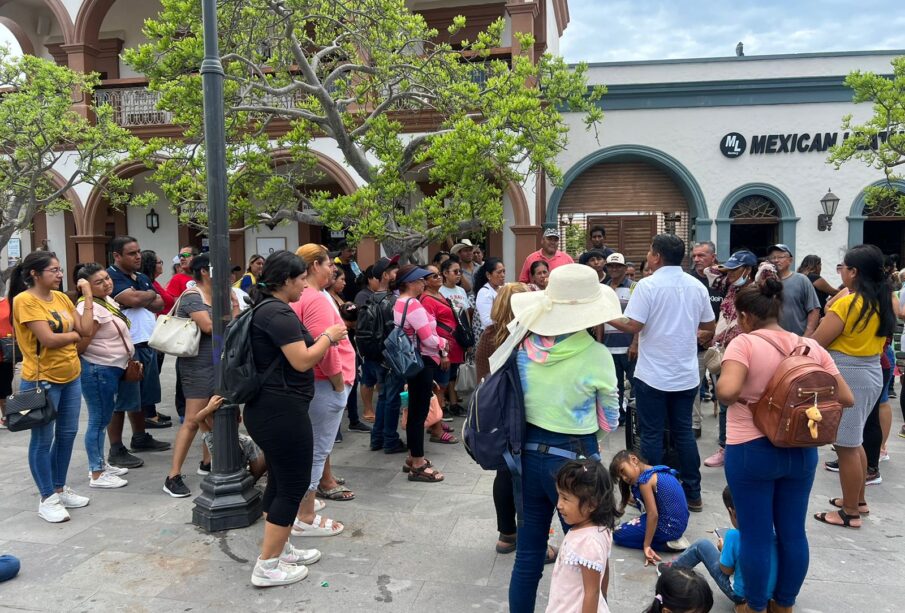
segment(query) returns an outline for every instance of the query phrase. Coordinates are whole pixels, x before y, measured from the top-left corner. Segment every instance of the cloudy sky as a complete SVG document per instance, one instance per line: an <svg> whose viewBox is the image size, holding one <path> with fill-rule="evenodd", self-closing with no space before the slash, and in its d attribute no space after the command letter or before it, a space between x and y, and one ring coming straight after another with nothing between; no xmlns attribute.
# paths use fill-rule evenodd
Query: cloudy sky
<svg viewBox="0 0 905 613"><path fill-rule="evenodd" d="M746 55L878 49L905 49L905 9L902 0L775 0L706 2L699 0L569 0L570 22L561 41L561 52L568 62L585 61L589 62L726 56L734 55L737 42L744 42Z"/></svg>

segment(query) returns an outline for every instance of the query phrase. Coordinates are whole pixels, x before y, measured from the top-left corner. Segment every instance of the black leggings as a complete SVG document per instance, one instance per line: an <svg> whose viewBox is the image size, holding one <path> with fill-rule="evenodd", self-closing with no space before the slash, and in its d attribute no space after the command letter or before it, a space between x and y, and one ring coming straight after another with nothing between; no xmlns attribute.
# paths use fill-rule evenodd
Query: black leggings
<svg viewBox="0 0 905 613"><path fill-rule="evenodd" d="M879 397L867 418L863 431L863 441L862 445L865 451L867 458L867 464L870 469L878 469L880 452L882 444L882 430L879 417L879 406L880 404ZM883 369L883 389L886 390L892 378L893 369Z"/></svg>
<svg viewBox="0 0 905 613"><path fill-rule="evenodd" d="M268 471L267 485L263 497L263 509L270 523L285 527L291 525L297 514L299 505L310 485L313 451L313 436L307 402L301 403L297 396L262 392L259 397L246 404L244 414L245 425L251 437L264 453Z"/></svg>
<svg viewBox="0 0 905 613"><path fill-rule="evenodd" d="M513 535L517 533L516 516L516 511L512 478L510 471L506 467L496 471L496 475L493 484L493 499L496 512L497 524L497 529L500 534Z"/></svg>
<svg viewBox="0 0 905 613"><path fill-rule="evenodd" d="M406 431L408 446L412 457L424 457L424 434L425 422L429 412L433 383L434 373L437 367L433 359L427 356L422 356L424 367L416 376L407 380L408 388L408 402Z"/></svg>

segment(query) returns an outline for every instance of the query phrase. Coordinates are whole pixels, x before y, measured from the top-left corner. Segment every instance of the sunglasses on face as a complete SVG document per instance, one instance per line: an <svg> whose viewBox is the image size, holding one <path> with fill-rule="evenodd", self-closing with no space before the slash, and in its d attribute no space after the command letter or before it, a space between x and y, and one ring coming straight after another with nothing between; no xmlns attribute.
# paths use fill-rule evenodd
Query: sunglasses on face
<svg viewBox="0 0 905 613"><path fill-rule="evenodd" d="M190 252L183 252L185 253L180 253L179 256L181 258L189 258L193 256L194 255Z"/></svg>

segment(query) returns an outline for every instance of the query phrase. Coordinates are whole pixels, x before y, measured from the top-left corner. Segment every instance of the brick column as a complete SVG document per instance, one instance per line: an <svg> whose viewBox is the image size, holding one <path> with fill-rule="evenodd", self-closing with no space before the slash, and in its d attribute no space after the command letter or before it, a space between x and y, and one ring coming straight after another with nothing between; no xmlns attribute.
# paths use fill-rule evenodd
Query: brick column
<svg viewBox="0 0 905 613"><path fill-rule="evenodd" d="M512 45L512 51L513 55L523 53L530 58L532 62L536 61L534 45L522 50L515 37L515 33L520 33L535 34L535 21L539 14L539 6L535 0L523 1L517 1L513 0L506 4L506 9L510 16L511 22L511 30L513 34Z"/></svg>
<svg viewBox="0 0 905 613"><path fill-rule="evenodd" d="M363 238L357 246L357 262L362 270L375 263L380 257L380 244L372 238Z"/></svg>
<svg viewBox="0 0 905 613"><path fill-rule="evenodd" d="M511 231L515 234L516 238L515 243L515 255L516 261L512 263L516 271L516 276L520 271L525 259L533 252L539 248L539 242L542 228L538 225L515 225L510 227Z"/></svg>
<svg viewBox="0 0 905 613"><path fill-rule="evenodd" d="M96 262L103 265L106 264L107 254L106 246L108 241L108 237L103 235L79 235L70 237L75 242L77 249L77 262ZM74 266L76 262L70 263L70 269Z"/></svg>

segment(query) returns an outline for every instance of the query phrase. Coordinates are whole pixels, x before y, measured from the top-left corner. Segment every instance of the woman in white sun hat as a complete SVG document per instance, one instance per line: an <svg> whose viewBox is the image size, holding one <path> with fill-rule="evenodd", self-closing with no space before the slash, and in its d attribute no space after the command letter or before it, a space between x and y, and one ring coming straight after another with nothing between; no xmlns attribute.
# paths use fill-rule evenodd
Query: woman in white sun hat
<svg viewBox="0 0 905 613"><path fill-rule="evenodd" d="M609 351L588 333L587 329L622 316L619 300L613 290L600 284L594 269L578 264L567 264L552 270L546 290L511 295L511 303L514 319L509 325L510 337L490 358L491 370L497 370L516 349L524 397L527 424L522 462L523 525L518 528L516 558L510 583L509 602L511 611L532 611L547 551L547 538L557 501L556 474L566 462L580 458L599 458L597 431L612 432L618 425L618 400L614 363Z"/></svg>

